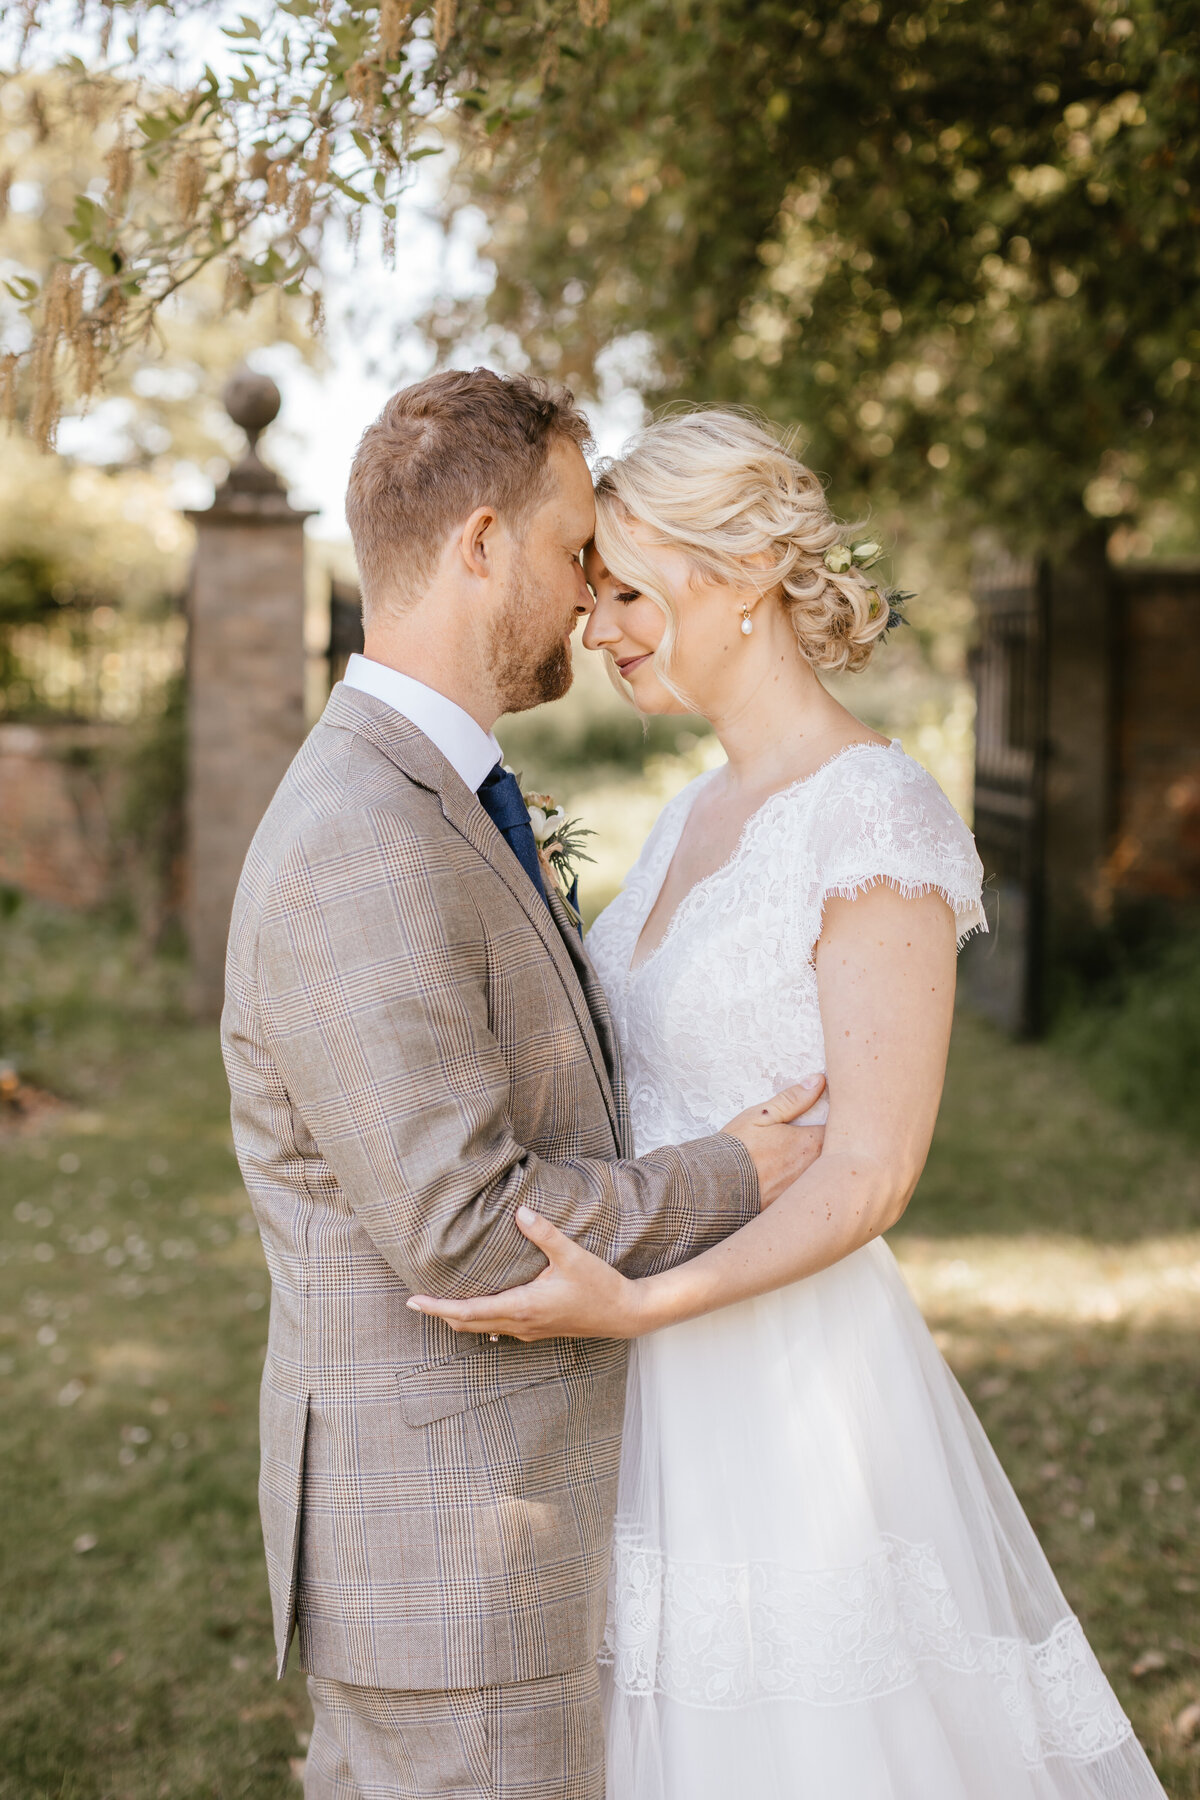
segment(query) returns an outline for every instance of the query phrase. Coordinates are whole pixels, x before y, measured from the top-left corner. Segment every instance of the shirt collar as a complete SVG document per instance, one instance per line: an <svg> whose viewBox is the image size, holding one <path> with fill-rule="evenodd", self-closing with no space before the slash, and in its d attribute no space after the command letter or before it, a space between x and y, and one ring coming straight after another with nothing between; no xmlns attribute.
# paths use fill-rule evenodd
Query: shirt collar
<svg viewBox="0 0 1200 1800"><path fill-rule="evenodd" d="M401 714L429 738L472 792L476 792L487 774L502 757L501 747L493 733L486 732L462 707L431 687L398 670L356 653L351 655L343 679L348 687L371 694Z"/></svg>

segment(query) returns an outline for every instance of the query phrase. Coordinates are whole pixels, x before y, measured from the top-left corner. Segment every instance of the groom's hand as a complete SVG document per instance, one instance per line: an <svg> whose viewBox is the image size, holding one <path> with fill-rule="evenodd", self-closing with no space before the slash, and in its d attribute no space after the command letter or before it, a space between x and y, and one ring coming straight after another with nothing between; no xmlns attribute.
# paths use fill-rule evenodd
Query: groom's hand
<svg viewBox="0 0 1200 1800"><path fill-rule="evenodd" d="M739 1139L750 1154L758 1176L761 1206L766 1208L820 1156L824 1135L823 1126L797 1128L794 1123L817 1102L824 1090L824 1075L818 1075L778 1093L771 1100L745 1110L724 1127L724 1132Z"/></svg>

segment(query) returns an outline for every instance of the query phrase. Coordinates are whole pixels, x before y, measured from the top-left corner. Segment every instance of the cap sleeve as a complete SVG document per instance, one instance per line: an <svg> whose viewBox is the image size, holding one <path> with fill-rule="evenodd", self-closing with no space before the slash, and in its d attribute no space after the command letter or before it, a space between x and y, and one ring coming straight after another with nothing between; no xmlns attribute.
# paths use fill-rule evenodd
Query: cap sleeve
<svg viewBox="0 0 1200 1800"><path fill-rule="evenodd" d="M931 775L896 746L867 746L842 756L830 767L815 801L811 835L820 907L831 896L847 897L885 880L907 897L939 892L955 913L959 945L976 930L988 930L981 901L983 870L971 833Z"/></svg>

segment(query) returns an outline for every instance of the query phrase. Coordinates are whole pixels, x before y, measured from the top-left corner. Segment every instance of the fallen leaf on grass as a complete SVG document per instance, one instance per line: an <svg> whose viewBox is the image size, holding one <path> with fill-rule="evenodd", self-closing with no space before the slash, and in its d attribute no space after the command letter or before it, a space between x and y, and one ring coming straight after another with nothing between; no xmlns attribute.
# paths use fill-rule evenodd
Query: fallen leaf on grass
<svg viewBox="0 0 1200 1800"><path fill-rule="evenodd" d="M300 1782L304 1781L306 1758L289 1758L289 1769L293 1778Z"/></svg>
<svg viewBox="0 0 1200 1800"><path fill-rule="evenodd" d="M90 1533L85 1533L76 1537L73 1543L73 1550L78 1554L84 1554L95 1548L98 1542L97 1537Z"/></svg>
<svg viewBox="0 0 1200 1800"><path fill-rule="evenodd" d="M1164 1652L1156 1649L1147 1649L1141 1653L1131 1666L1130 1673L1136 1679L1151 1673L1163 1670L1168 1666L1168 1658Z"/></svg>
<svg viewBox="0 0 1200 1800"><path fill-rule="evenodd" d="M1183 1744L1190 1744L1200 1733L1200 1701L1193 1701L1183 1708L1174 1721L1174 1729Z"/></svg>

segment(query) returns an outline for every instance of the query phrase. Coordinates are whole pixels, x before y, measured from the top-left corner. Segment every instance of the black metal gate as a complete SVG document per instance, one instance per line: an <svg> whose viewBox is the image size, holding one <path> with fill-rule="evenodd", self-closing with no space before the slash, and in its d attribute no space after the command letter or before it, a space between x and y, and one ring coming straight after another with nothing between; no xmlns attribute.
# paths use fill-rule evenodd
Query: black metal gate
<svg viewBox="0 0 1200 1800"><path fill-rule="evenodd" d="M343 677L350 655L364 650L364 639L361 598L357 585L333 577L330 584L330 632L327 652L330 690Z"/></svg>
<svg viewBox="0 0 1200 1800"><path fill-rule="evenodd" d="M1033 1036L1041 1027L1044 914L1043 826L1046 742L1047 650L1049 567L1042 561L1014 559L996 550L977 568L972 584L979 632L971 663L977 697L974 831L985 871L985 899L990 935L973 941L964 959L963 986L973 1004L1008 1032Z"/></svg>

